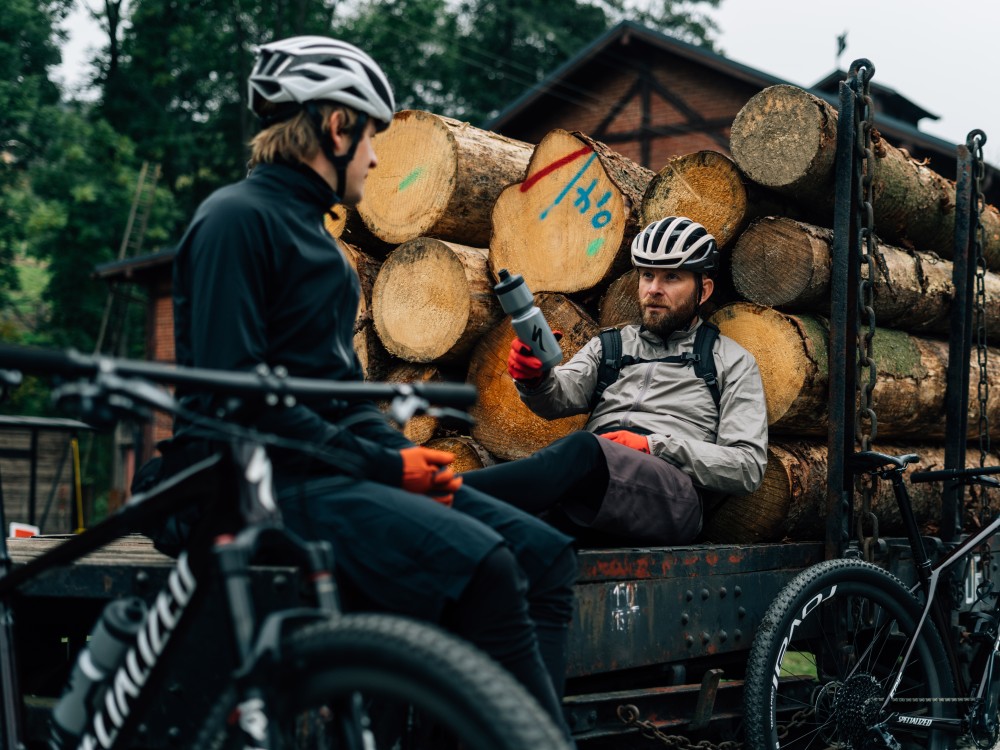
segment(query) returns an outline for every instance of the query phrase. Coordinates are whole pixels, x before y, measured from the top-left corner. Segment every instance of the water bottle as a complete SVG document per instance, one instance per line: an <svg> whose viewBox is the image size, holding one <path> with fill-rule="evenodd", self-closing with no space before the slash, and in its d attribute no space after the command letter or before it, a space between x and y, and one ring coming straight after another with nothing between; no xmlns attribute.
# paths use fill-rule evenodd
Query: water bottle
<svg viewBox="0 0 1000 750"><path fill-rule="evenodd" d="M95 694L122 663L130 646L135 640L144 620L146 609L145 603L137 596L113 601L107 605L92 632L88 643L80 652L70 677L68 688L56 704L52 714L52 731L50 739L50 748L57 750L68 747L75 747L79 738L83 734L94 709Z"/></svg>
<svg viewBox="0 0 1000 750"><path fill-rule="evenodd" d="M499 274L499 283L493 288L504 312L512 316L512 324L519 339L530 346L534 356L541 360L543 371L549 370L562 360L562 351L540 309L534 305L533 296L520 274L511 275L506 269L500 269Z"/></svg>

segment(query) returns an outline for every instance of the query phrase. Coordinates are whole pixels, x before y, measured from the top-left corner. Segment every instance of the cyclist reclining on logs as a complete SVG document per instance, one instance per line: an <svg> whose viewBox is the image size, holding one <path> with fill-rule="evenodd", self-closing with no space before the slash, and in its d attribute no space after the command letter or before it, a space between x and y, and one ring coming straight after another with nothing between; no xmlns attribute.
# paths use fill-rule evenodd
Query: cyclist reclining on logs
<svg viewBox="0 0 1000 750"><path fill-rule="evenodd" d="M365 53L341 41L319 37L298 37L263 45L249 80L250 106L264 126L251 143L251 172L246 180L220 189L201 204L180 244L174 271L175 338L179 365L234 370L285 368L289 375L349 381L364 379L352 342L361 284L339 247L323 227L323 215L334 205L360 202L367 173L378 163L371 138L392 123L394 98L383 72ZM454 456L414 445L389 424L374 403L351 406L333 403L325 407L245 405L230 417L269 433L342 449L358 458L352 474L298 454L272 450L278 500L287 526L305 538L330 540L334 548L338 580L347 608L383 610L441 623L486 651L518 678L567 734L559 703L576 568L570 538L530 515L468 487L448 467ZM165 467L183 465L199 452L201 439L194 424L178 424L175 437L163 447ZM211 416L228 409L228 403L203 393L185 393L185 406Z"/></svg>
<svg viewBox="0 0 1000 750"><path fill-rule="evenodd" d="M551 419L590 412L585 431L570 434L525 459L463 474L465 483L537 514L557 506L577 530L591 529L625 541L679 545L693 540L702 527L702 493L747 494L759 487L766 464L767 424L764 394L757 365L751 354L699 317L699 308L712 294L720 257L713 237L699 224L683 217L669 217L647 226L631 243L632 261L639 273L638 291L643 323L596 336L566 364L545 373L527 343L513 339L507 367L525 404L536 414Z"/></svg>

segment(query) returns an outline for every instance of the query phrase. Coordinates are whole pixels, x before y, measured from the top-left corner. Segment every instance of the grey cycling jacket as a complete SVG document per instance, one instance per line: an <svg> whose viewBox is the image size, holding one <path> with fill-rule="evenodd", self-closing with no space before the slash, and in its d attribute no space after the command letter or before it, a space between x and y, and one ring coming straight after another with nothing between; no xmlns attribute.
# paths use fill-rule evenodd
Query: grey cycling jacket
<svg viewBox="0 0 1000 750"><path fill-rule="evenodd" d="M696 486L724 494L748 494L761 484L767 459L767 416L761 376L753 356L733 340L720 335L713 349L721 395L718 409L704 380L696 376L690 364L648 362L623 368L617 381L607 388L584 428L596 434L616 429L630 429L647 434L651 453L674 464L691 476ZM540 417L554 419L587 412L597 382L601 350L599 337L588 342L569 362L550 371L536 389L517 384L523 402ZM665 343L658 336L635 325L622 328L623 354L646 360L658 359L692 351L699 322L687 331L673 333Z"/></svg>

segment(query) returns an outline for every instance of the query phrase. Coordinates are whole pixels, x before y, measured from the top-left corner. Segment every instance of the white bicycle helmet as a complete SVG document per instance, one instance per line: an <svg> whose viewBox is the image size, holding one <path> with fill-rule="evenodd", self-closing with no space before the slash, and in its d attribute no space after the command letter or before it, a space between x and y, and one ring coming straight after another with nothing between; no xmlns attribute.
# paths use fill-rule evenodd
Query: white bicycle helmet
<svg viewBox="0 0 1000 750"><path fill-rule="evenodd" d="M366 53L346 42L319 36L300 36L264 44L258 48L258 58L249 77L249 108L260 117L262 101L279 104L303 105L308 102L327 101L342 104L366 115L374 121L378 130L383 130L390 124L395 110L394 96L387 78L381 69ZM301 106L290 106L287 111L288 116L300 110Z"/></svg>
<svg viewBox="0 0 1000 750"><path fill-rule="evenodd" d="M671 216L650 224L633 239L631 246L632 263L635 267L648 268L682 269L701 274L714 272L719 269L720 257L714 237L700 224L688 218Z"/></svg>

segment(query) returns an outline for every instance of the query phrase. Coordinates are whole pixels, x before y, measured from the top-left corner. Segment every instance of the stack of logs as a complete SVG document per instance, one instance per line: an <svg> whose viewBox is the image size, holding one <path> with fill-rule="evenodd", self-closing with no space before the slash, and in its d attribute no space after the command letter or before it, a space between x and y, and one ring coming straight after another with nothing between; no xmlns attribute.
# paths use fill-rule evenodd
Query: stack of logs
<svg viewBox="0 0 1000 750"><path fill-rule="evenodd" d="M827 329L829 277L836 111L799 88L775 85L750 100L732 124L732 159L709 150L674 158L655 174L581 133L553 130L536 147L426 112L404 111L375 142L380 164L368 177L365 199L356 209L327 222L358 272L363 292L354 341L369 379L397 382L467 380L480 389L471 435L453 434L427 416L414 419L404 429L413 441L456 452L459 471L523 457L585 424L586 414L550 422L534 416L521 402L504 366L513 331L491 292L500 268L523 275L551 326L562 331L564 362L604 327L639 322L635 273L629 269L628 244L643 225L667 215L687 215L702 223L717 238L725 260L714 298L712 321L756 356L764 382L771 442L764 484L751 498L728 498L706 509L705 541L735 542L823 539L826 480ZM883 141L876 144L875 219L887 271L876 283L878 384L874 392L879 450L921 453L920 469L942 467L947 324L952 292L950 262L954 228L954 185ZM940 516L940 485L914 485L915 506L928 531ZM1000 264L1000 215L990 206L983 217L988 267ZM885 490L873 500L883 533L900 530L893 503ZM988 329L1000 318L1000 278L986 274ZM991 425L1000 424L1000 394L994 388L986 408ZM978 401L972 394L969 425L978 426ZM1000 365L991 351L989 380Z"/></svg>

